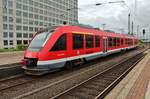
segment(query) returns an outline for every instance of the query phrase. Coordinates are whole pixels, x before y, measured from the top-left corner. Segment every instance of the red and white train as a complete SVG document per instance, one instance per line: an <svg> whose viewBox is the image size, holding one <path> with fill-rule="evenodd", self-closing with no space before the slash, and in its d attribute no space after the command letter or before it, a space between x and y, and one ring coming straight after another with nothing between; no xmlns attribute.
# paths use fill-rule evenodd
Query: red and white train
<svg viewBox="0 0 150 99"><path fill-rule="evenodd" d="M25 71L25 73L30 74L36 75L40 73L40 74L45 73L52 71L54 71L63 67L67 67L71 66L77 62L92 60L93 59L104 56L121 51L122 50L131 49L136 47L138 42L138 40L136 37L129 35L120 34L108 32L92 28L87 28L79 26L52 26L54 27L47 28L41 31L38 31L32 40L27 49L24 55L24 59L22 61L23 66L22 67Z"/></svg>

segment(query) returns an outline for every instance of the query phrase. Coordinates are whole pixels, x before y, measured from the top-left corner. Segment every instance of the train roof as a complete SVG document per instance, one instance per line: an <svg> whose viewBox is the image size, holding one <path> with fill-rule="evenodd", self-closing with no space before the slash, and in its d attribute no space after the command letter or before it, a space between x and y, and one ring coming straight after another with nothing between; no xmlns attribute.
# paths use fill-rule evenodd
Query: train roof
<svg viewBox="0 0 150 99"><path fill-rule="evenodd" d="M52 27L48 27L43 29L38 30L37 33L41 33L42 32L54 30L58 28L60 26L50 26Z"/></svg>
<svg viewBox="0 0 150 99"><path fill-rule="evenodd" d="M122 37L135 38L135 36L127 34L122 34L116 33L112 31L104 31L98 28L94 28L90 26L75 25L57 25L59 26L54 26L48 27L37 32L38 33L40 33L44 31L50 31L54 30L52 31L59 29L70 31L77 32L86 32L84 31L91 33L98 34L106 36L119 37L121 36Z"/></svg>

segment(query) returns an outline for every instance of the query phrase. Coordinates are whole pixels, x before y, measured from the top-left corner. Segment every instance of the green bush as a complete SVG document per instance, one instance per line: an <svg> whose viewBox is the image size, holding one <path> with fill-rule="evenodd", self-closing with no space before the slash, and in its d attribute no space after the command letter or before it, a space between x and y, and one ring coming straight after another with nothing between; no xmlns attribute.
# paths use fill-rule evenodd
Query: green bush
<svg viewBox="0 0 150 99"><path fill-rule="evenodd" d="M27 45L21 44L19 45L17 45L17 50L25 50L27 47Z"/></svg>
<svg viewBox="0 0 150 99"><path fill-rule="evenodd" d="M27 45L21 44L19 46L18 44L16 48L10 48L6 49L4 48L5 49L0 49L0 52L7 52L20 51L24 51L27 47Z"/></svg>
<svg viewBox="0 0 150 99"><path fill-rule="evenodd" d="M8 52L17 51L17 49L11 48L7 49L0 49L0 52Z"/></svg>
<svg viewBox="0 0 150 99"><path fill-rule="evenodd" d="M5 49L0 49L0 52L5 52L7 50Z"/></svg>

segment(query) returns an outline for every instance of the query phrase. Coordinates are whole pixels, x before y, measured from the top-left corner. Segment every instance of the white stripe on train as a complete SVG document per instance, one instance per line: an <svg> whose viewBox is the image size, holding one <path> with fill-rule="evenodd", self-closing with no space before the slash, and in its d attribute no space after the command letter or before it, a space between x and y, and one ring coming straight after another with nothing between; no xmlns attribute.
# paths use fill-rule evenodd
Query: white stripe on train
<svg viewBox="0 0 150 99"><path fill-rule="evenodd" d="M132 47L121 48L112 50L108 50L108 51L104 53L105 52L99 52L85 55L82 55L70 57L60 59L54 60L42 61L38 61L38 63L36 64L41 65L53 64L61 62L64 62L77 59L82 58L93 56L98 55L102 55L112 53L118 52L122 49L131 49L137 46L130 46Z"/></svg>

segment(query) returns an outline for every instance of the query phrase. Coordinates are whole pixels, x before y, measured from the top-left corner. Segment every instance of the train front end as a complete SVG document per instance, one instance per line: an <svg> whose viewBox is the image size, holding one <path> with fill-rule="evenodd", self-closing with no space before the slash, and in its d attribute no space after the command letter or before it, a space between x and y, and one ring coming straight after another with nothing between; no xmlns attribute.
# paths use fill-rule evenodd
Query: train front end
<svg viewBox="0 0 150 99"><path fill-rule="evenodd" d="M48 68L43 67L38 65L38 62L40 58L43 53L47 53L42 51L42 50L44 47L46 43L50 38L50 37L52 34L52 32L48 31L44 31L42 32L36 33L36 34L29 45L26 51L25 50L24 59L22 61L22 68L24 69L25 73L25 74L34 75L41 75L47 73L49 71Z"/></svg>

